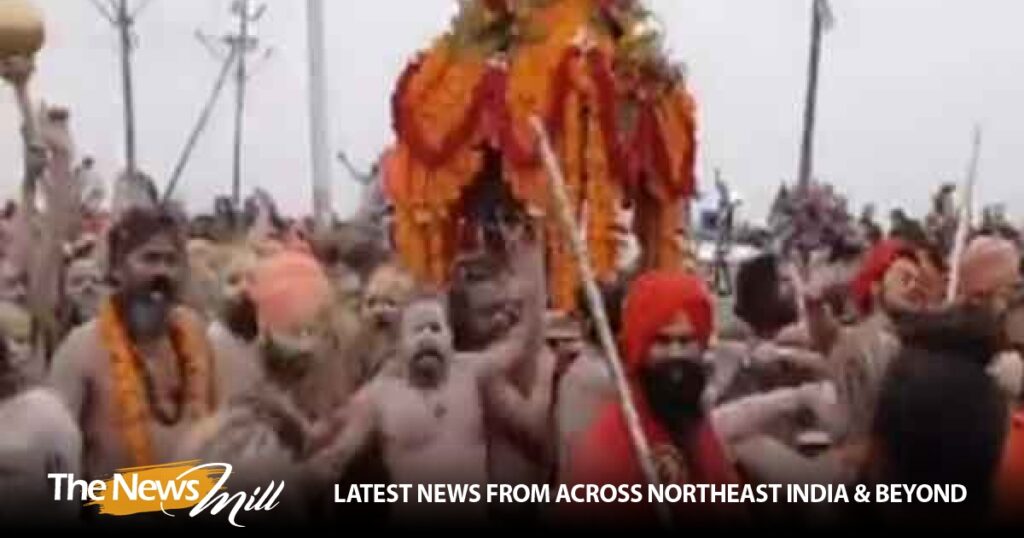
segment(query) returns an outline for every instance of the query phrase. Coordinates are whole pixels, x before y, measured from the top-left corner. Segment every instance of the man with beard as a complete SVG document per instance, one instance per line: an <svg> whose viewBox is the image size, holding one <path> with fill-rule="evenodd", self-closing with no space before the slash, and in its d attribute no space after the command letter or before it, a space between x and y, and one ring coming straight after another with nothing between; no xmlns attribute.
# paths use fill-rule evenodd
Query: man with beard
<svg viewBox="0 0 1024 538"><path fill-rule="evenodd" d="M713 414L716 430L724 441L732 445L753 436L767 435L790 447L797 447L805 434L819 426L815 421L820 413L816 410L826 407L831 388L821 382L828 378L830 372L822 355L801 349L784 347L776 344L781 330L797 321L797 299L793 284L775 255L766 254L744 262L740 267L737 276L737 298L734 310L751 334L745 341L720 341L713 351L714 371L705 395L705 401L716 406Z"/></svg>
<svg viewBox="0 0 1024 538"><path fill-rule="evenodd" d="M657 271L642 275L633 284L626 299L620 339L624 366L643 433L650 445L661 484L705 483L710 484L736 483L737 478L702 403L702 396L709 374L704 358L712 336L713 313L711 300L702 280L688 273L673 271ZM609 402L577 446L568 476L572 484L644 484L646 480L634 450L624 415L618 402ZM656 523L653 507L648 505L602 506L598 509L587 510L586 517L612 518L617 523ZM672 508L680 513L687 507L680 505ZM702 515L710 515L704 507ZM688 516L697 516L695 509Z"/></svg>
<svg viewBox="0 0 1024 538"><path fill-rule="evenodd" d="M218 395L221 402L227 402L237 395L245 392L264 379L264 373L259 358L257 339L259 332L256 308L248 291L254 269L257 263L256 256L248 247L224 247L226 260L218 273L217 316L209 325L208 335L218 361L217 376Z"/></svg>
<svg viewBox="0 0 1024 538"><path fill-rule="evenodd" d="M54 356L49 381L63 398L84 436L83 471L88 478L102 477L119 468L150 465L169 462L184 433L199 420L210 414L214 406L213 358L202 325L197 316L177 303L186 265L183 236L177 220L164 209L129 209L109 232L110 278L117 285L113 295L102 303L98 318L72 331Z"/></svg>
<svg viewBox="0 0 1024 538"><path fill-rule="evenodd" d="M477 354L455 353L443 296L426 294L412 299L401 316L395 368L386 370L357 392L338 419L343 423L341 431L312 460L309 468L323 474L324 481L331 481L349 470L351 461L374 440L380 441L385 466L395 484L445 484L480 485L488 483L488 456L484 412L485 399L506 417L523 412L521 403L504 399L496 385L506 385L504 374L521 355L526 324L517 324L501 341ZM468 505L402 505L395 521L410 523L405 517L458 517L460 521L481 516L485 505L477 503Z"/></svg>
<svg viewBox="0 0 1024 538"><path fill-rule="evenodd" d="M780 347L792 339L783 336L784 329L792 329L798 320L798 314L796 290L786 267L775 254L765 254L746 261L740 265L736 280L736 299L734 310L738 322L721 335L724 340L715 349L715 369L709 388L709 402L716 403L732 400L782 386L792 386L800 383L818 380L828 374L822 356L799 349Z"/></svg>
<svg viewBox="0 0 1024 538"><path fill-rule="evenodd" d="M808 326L817 350L827 355L838 394L838 404L831 427L834 439L844 444L861 441L868 432L875 412L875 404L888 365L901 348L895 330L895 321L903 316L930 310L940 303L944 292L938 272L923 256L922 251L901 240L889 239L876 244L867 254L851 286L853 299L862 316L861 321L848 327L835 324L821 298L811 290L805 298L808 312Z"/></svg>
<svg viewBox="0 0 1024 538"><path fill-rule="evenodd" d="M523 353L503 375L507 382L492 386L485 407L487 434L489 480L495 483L518 484L544 484L550 477L550 471L555 459L552 388L554 383L556 361L551 351L544 345L543 330L546 296L542 241L529 224L508 223L502 231L504 245L489 245L483 252L465 258L457 264L450 297L455 346L459 352L481 353L501 340L514 337L508 333L511 327L521 327L517 337ZM511 416L508 412L509 408L517 411ZM520 505L514 509L530 510Z"/></svg>
<svg viewBox="0 0 1024 538"><path fill-rule="evenodd" d="M314 421L328 417L349 399L355 389L352 358L340 353L333 308L330 283L322 265L310 255L300 252L286 251L262 261L256 266L247 293L255 306L259 329L258 344L262 367L268 382L283 389L307 420Z"/></svg>
<svg viewBox="0 0 1024 538"><path fill-rule="evenodd" d="M248 312L232 314L243 318L255 313L256 334L252 335L250 352L244 353L232 349L233 357L220 363L246 379L244 386L231 380L231 394L217 414L200 424L191 432L179 453L180 459L226 462L234 466L241 484L251 488L264 485L271 480L283 480L291 485L282 501L285 505L284 517L303 516L311 489L303 488L304 464L313 443L314 423L329 410L317 405L339 406L352 390L347 380L332 377L337 371L330 364L344 359L334 352L329 315L331 304L330 286L325 273L316 260L304 253L282 252L255 265L235 294L237 302L233 308ZM227 323L232 324L246 320L227 317ZM241 326L230 330L248 330Z"/></svg>

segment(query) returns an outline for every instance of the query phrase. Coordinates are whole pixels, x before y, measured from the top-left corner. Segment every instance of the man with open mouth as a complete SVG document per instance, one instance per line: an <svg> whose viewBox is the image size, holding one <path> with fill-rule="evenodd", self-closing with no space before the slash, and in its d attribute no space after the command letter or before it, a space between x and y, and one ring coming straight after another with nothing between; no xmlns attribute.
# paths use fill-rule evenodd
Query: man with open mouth
<svg viewBox="0 0 1024 538"><path fill-rule="evenodd" d="M165 209L129 209L109 232L110 278L117 288L100 306L97 318L71 332L55 355L49 376L50 384L59 392L84 433L83 471L90 479L105 476L118 469L170 462L180 438L190 426L213 411L214 401L213 360L203 325L196 314L180 305L179 296L187 266L182 231L177 218Z"/></svg>

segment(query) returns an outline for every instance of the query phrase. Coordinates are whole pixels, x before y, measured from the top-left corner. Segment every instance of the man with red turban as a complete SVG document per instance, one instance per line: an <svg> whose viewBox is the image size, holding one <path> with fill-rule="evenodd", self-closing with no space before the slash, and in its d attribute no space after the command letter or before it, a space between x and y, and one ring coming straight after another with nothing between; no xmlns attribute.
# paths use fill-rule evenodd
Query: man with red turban
<svg viewBox="0 0 1024 538"><path fill-rule="evenodd" d="M924 247L898 239L888 239L878 243L867 252L851 284L852 299L860 312L861 320L853 326L842 326L832 320L831 314L813 289L806 290L807 322L816 350L826 355L837 390L838 403L829 422L832 436L838 444L854 452L867 438L876 410L878 395L890 363L900 350L900 340L896 333L894 318L930 311L943 301L944 277L939 265Z"/></svg>
<svg viewBox="0 0 1024 538"><path fill-rule="evenodd" d="M701 279L687 273L674 271L659 271L642 275L632 286L625 301L620 341L625 370L644 435L651 447L660 481L665 484L699 483L720 484L737 482L737 476L713 428L701 400L709 373L703 358L712 336L713 311L710 297ZM582 438L569 463L568 482L582 484L644 484L646 480L634 449L624 416L618 403L611 403L601 411L592 427Z"/></svg>

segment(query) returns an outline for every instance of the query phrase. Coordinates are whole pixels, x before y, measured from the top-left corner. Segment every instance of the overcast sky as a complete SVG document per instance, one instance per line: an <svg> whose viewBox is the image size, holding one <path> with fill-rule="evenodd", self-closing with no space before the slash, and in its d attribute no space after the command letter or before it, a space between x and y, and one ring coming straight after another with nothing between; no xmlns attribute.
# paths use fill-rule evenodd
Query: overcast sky
<svg viewBox="0 0 1024 538"><path fill-rule="evenodd" d="M968 163L972 125L978 121L985 130L979 182L981 201L1006 201L1011 207L1024 200L1024 34L1020 30L1024 7L1020 0L832 0L838 25L825 38L821 79L816 164L818 174L839 186L858 205L868 201L923 210L937 182L962 179ZM667 31L673 56L686 62L699 106L702 144L699 173L710 179L716 166L744 195L748 214L761 217L780 181L793 178L797 164L806 73L810 0L650 0ZM456 0L327 0L326 15L332 149L345 149L365 167L391 139L389 101L395 78L407 60L448 25ZM215 35L231 29L230 0L153 0L138 21L139 48L134 55L140 164L163 185L220 67L193 36L196 28ZM256 32L276 52L258 68L250 88L245 135L245 182L267 188L287 212L310 210L304 1L266 0L267 11ZM33 0L45 11L49 36L33 86L36 97L70 106L80 152L94 155L108 177L123 165L123 134L116 36L87 0ZM230 192L233 93L226 91L183 179L182 190L193 209L206 209L215 194ZM0 197L15 193L21 164L16 112L10 91L0 91L0 155L8 171L0 181ZM359 190L337 163L332 170L337 210L344 215L354 208Z"/></svg>

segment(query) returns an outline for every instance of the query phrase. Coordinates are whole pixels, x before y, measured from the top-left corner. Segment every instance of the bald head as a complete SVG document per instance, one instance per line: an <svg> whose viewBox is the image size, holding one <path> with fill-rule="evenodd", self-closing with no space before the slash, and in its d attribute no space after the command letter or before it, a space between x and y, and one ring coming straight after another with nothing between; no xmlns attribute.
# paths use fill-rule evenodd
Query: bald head
<svg viewBox="0 0 1024 538"><path fill-rule="evenodd" d="M961 276L958 293L962 299L972 302L994 302L1005 305L1021 282L1020 268L1021 252L1014 243L1005 239L989 236L981 236L971 241L965 252L960 264Z"/></svg>

